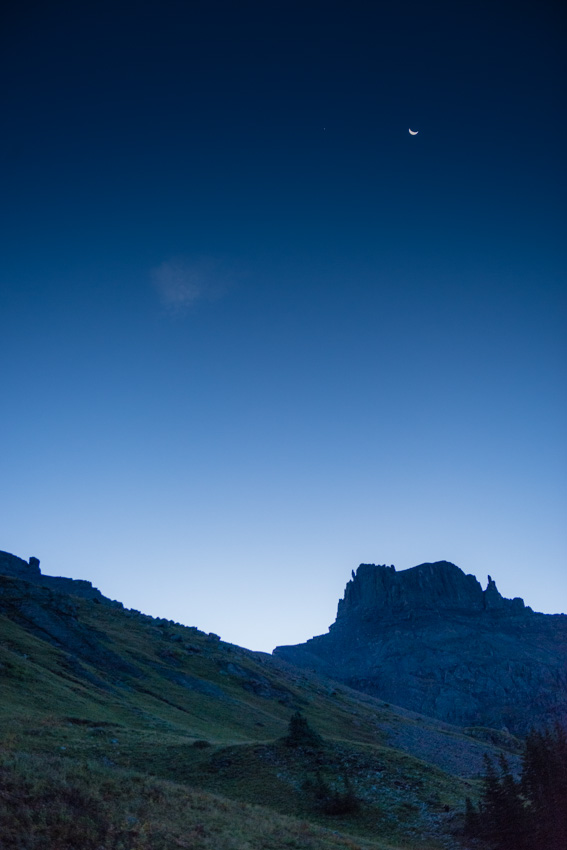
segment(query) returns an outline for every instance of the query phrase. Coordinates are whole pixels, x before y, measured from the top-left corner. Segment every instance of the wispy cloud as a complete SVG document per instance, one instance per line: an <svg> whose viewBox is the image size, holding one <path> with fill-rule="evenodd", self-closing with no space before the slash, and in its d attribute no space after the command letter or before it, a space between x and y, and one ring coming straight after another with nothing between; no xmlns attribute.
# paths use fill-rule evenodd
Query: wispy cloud
<svg viewBox="0 0 567 850"><path fill-rule="evenodd" d="M166 309L175 313L185 312L193 307L199 300L213 300L222 296L232 284L232 277L218 260L204 259L193 260L182 257L175 257L164 261L158 266L151 270L152 281Z"/></svg>

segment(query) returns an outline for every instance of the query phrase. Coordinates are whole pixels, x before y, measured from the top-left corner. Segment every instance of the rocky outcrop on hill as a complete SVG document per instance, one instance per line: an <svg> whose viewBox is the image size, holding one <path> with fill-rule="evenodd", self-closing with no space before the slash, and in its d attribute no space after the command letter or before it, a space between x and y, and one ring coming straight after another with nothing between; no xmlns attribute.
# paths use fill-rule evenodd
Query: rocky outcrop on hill
<svg viewBox="0 0 567 850"><path fill-rule="evenodd" d="M466 574L452 563L442 562L423 564L398 573L393 566L362 564L346 587L344 597L339 603L337 617L328 634L315 637L301 645L277 647L273 653L295 664L331 676L355 688L406 708L462 726L504 727L517 734L556 720L567 722L567 616L536 614L519 599L504 599L490 576L485 591L474 576Z"/></svg>
<svg viewBox="0 0 567 850"><path fill-rule="evenodd" d="M64 577L46 576L41 573L39 559L35 557L30 557L28 562L8 552L0 551L0 576L6 576L26 581L49 589L57 593L67 594L97 601L99 603L122 607L121 603L111 600L105 596L87 580L76 580Z"/></svg>

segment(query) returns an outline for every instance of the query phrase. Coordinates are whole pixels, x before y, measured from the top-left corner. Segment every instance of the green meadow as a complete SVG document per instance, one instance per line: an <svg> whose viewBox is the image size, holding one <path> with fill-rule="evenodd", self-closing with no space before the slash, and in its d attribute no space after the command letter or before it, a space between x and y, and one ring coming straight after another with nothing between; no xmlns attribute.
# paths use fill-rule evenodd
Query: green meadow
<svg viewBox="0 0 567 850"><path fill-rule="evenodd" d="M490 730L463 731L394 707L266 655L242 649L195 629L108 605L34 589L31 602L22 596L23 582L1 577L2 600L0 662L2 697L0 709L0 806L2 814L1 848L50 848L94 850L190 847L241 850L289 848L379 848L397 850L439 850L460 846L465 796L477 799L482 753L499 751ZM290 737L290 720L299 714L310 733L303 739ZM505 738L508 755L517 742Z"/></svg>

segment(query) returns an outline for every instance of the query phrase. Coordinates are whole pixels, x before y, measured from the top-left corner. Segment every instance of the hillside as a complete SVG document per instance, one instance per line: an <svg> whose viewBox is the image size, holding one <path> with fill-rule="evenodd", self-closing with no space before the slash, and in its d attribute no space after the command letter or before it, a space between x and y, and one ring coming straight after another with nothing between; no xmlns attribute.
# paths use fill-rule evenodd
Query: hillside
<svg viewBox="0 0 567 850"><path fill-rule="evenodd" d="M3 552L0 558L0 672L3 696L0 711L2 751L0 802L9 825L19 809L26 824L15 823L13 834L29 829L24 844L0 843L0 847L75 847L77 838L53 843L50 817L70 827L83 803L93 814L86 831L94 836L92 848L111 847L118 829L125 847L260 848L299 847L457 848L465 795L475 797L483 753L505 751L516 764L519 742L509 734L480 728L465 730L394 706L275 657L234 646L193 628L125 609L84 582L41 576L37 560L29 563ZM317 736L313 741L289 741L290 718L299 710ZM244 843L234 843L227 822L236 822ZM76 796L56 793L53 789L75 787ZM356 806L334 806L350 794ZM180 799L196 801L178 808ZM274 839L274 823L282 834Z"/></svg>

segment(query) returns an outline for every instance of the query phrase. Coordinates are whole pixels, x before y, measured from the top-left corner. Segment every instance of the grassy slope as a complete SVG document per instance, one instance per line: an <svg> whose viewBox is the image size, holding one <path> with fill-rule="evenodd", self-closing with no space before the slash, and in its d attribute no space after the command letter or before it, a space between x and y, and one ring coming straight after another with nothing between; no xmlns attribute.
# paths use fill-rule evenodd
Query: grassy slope
<svg viewBox="0 0 567 850"><path fill-rule="evenodd" d="M3 753L0 757L0 850L78 850L170 850L177 847L195 850L282 850L286 848L298 850L387 850L390 845L351 838L297 819L276 815L260 807L242 804L188 787L130 771L109 769L97 764L53 757Z"/></svg>
<svg viewBox="0 0 567 850"><path fill-rule="evenodd" d="M76 771L74 782L89 768L89 787L112 780L124 789L112 821L119 820L136 781L160 788L161 807L175 812L179 795L195 794L191 787L300 818L363 841L392 842L401 847L442 847L442 837L466 795L475 795L475 782L465 777L487 746L450 728L392 708L380 702L266 656L226 644L194 629L74 598L75 611L65 616L73 651L48 643L49 622L35 626L4 606L9 616L0 616L0 673L1 677L0 740L6 752L49 761L52 771ZM332 790L345 791L345 776L363 805L360 814L338 817L325 816L310 788L322 779ZM282 741L290 717L299 708L325 740L321 748L289 747ZM288 824L292 843L272 843L256 829L246 844L215 843L215 847L326 847L324 836L302 845L296 833L307 828ZM393 729L398 739L409 739L415 753L425 740L428 762L391 746ZM200 823L205 830L220 804L216 797L205 796L208 815ZM241 817L265 821L266 830L274 816L256 812ZM169 843L162 846L209 847L196 838L188 845ZM181 816L170 827L182 831L189 828ZM20 782L16 759L10 768L16 785ZM140 834L131 847L146 847ZM449 765L443 764L442 752L450 754ZM432 760L442 763L446 771L432 765ZM161 847L157 838L146 846Z"/></svg>

